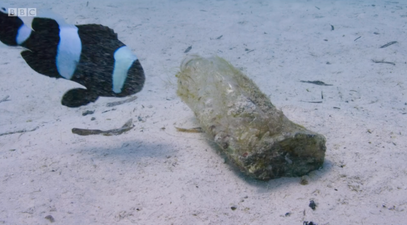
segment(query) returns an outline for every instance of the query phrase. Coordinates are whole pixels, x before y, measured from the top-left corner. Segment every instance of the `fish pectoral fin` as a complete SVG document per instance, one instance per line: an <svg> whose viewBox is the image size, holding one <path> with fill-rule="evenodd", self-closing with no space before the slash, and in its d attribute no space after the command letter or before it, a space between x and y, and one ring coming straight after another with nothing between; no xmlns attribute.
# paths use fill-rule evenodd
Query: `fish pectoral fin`
<svg viewBox="0 0 407 225"><path fill-rule="evenodd" d="M34 52L29 50L25 50L21 52L21 55L26 62L32 69L38 73L51 77L57 78L61 78L61 77L57 71L55 66L55 68L54 68L49 65L55 65L55 60L49 59L45 59L38 57L38 55Z"/></svg>
<svg viewBox="0 0 407 225"><path fill-rule="evenodd" d="M77 89L72 89L66 92L63 97L61 101L62 106L63 105L71 108L83 106L96 101L99 96L96 94L86 89L80 88L75 88Z"/></svg>

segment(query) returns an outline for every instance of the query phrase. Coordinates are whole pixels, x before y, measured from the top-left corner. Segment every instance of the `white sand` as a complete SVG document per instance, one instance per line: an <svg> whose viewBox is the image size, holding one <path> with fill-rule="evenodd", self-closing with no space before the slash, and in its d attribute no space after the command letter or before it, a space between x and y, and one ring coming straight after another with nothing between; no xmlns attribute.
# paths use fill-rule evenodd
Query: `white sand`
<svg viewBox="0 0 407 225"><path fill-rule="evenodd" d="M111 27L119 34L119 38L137 53L146 73L147 82L136 101L112 108L105 107L106 103L120 99L102 98L95 103L74 110L60 105L61 96L69 89L78 85L70 81L52 79L32 71L19 54L20 50L1 46L0 51L0 100L9 94L9 101L0 102L0 133L39 128L31 132L0 136L0 224L50 224L45 216L51 215L57 224L300 224L307 220L317 224L404 224L407 218L407 131L406 127L407 107L407 56L406 43L407 3L375 0L365 1L302 0L292 1L217 1L213 0L189 1L150 0L126 1L91 0L86 8L86 1L75 0L62 2L48 0L36 1L36 5L27 1L13 1L15 6L49 8L75 24L98 23ZM326 160L322 169L308 174L309 185L300 185L300 178L284 178L262 182L245 177L226 162L214 145L202 134L177 132L175 127L197 127L192 111L176 95L176 73L189 45L193 47L188 54L219 55L244 71L291 120L326 136L327 140ZM99 129L110 129L120 127L131 117L135 122L135 129L118 136L80 136L70 133L73 127ZM299 82L302 80L320 80L334 86L321 86ZM317 203L316 211L308 207L310 199ZM94 115L82 116L85 110L95 110ZM399 42L386 48L378 48L391 41ZM395 64L373 63L372 60L384 60Z"/></svg>

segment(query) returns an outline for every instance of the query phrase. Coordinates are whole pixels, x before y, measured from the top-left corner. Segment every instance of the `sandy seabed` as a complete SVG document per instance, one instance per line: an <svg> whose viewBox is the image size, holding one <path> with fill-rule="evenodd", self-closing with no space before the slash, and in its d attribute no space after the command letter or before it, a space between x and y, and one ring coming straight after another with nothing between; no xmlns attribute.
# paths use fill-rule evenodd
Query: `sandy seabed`
<svg viewBox="0 0 407 225"><path fill-rule="evenodd" d="M136 1L76 0L61 2L45 0L41 1L8 1L12 6L51 9L72 24L98 23L111 27L138 56L146 74L146 82L136 101L109 108L105 104L119 99L101 98L94 103L75 109L65 107L60 104L61 97L68 89L79 86L73 82L48 78L32 71L19 54L21 49L0 46L0 99L8 100L0 103L0 224L110 224L312 224L404 224L407 219L407 54L406 45L407 3L400 1L340 1L326 0L268 1L264 0L246 1L209 0L201 1L140 0ZM218 55L226 59L250 77L291 120L327 137L326 159L322 168L304 177L308 184L301 185L301 178L283 178L262 182L246 177L229 164L216 146L201 133L179 133L175 127L199 127L192 112L176 95L176 74L182 60L187 54ZM120 127L129 119L133 119L135 127L129 132L116 136L79 136L72 133L71 128L110 129ZM319 80L333 86L322 86L301 82ZM317 205L314 211L309 206L311 199ZM92 115L82 115L86 110L95 111ZM379 47L393 41L398 42L383 48Z"/></svg>

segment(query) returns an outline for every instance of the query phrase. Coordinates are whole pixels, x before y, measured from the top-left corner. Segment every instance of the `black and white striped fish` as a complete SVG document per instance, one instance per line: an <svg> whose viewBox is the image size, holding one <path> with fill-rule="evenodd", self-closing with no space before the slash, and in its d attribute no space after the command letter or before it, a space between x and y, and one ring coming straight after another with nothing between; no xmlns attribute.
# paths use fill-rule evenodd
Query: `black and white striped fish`
<svg viewBox="0 0 407 225"><path fill-rule="evenodd" d="M25 48L20 54L31 68L39 73L50 77L67 79L78 83L87 88L74 88L64 94L61 103L69 107L78 107L96 101L99 96L112 97L125 97L141 91L145 81L144 71L137 57L126 45L119 41L116 33L108 27L97 24L73 25L65 23L63 19L47 17L33 17L30 24L26 24L20 17L8 15L7 8L0 7L0 41L9 46L21 46Z"/></svg>

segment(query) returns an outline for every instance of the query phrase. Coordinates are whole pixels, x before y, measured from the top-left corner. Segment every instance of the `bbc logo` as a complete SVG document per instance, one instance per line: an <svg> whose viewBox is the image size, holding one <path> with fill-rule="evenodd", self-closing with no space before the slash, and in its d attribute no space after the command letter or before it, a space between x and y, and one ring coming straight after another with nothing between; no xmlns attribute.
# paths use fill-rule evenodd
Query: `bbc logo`
<svg viewBox="0 0 407 225"><path fill-rule="evenodd" d="M25 17L35 17L37 14L37 9L35 8L8 8L8 16L12 16Z"/></svg>

